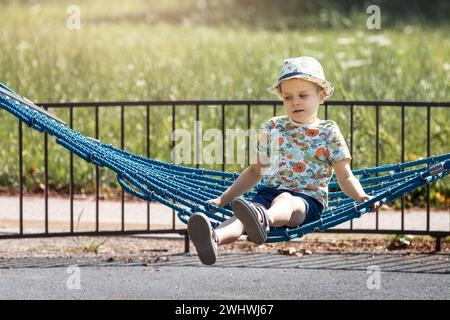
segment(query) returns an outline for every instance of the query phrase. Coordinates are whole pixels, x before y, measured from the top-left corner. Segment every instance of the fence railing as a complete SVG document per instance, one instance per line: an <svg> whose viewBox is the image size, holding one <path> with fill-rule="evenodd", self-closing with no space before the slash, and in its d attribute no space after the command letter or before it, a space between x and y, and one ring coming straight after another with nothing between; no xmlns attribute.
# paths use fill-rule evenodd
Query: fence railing
<svg viewBox="0 0 450 320"><path fill-rule="evenodd" d="M185 251L189 250L188 236L185 228L176 228L176 215L172 211L172 224L170 229L152 228L151 219L150 204L147 202L147 221L145 229L127 229L125 214L125 197L123 189L121 195L121 216L120 223L115 230L106 231L100 229L100 172L98 167L95 168L95 221L91 231L81 231L75 230L74 209L74 156L70 152L69 173L69 230L61 232L50 232L49 227L49 184L48 165L49 161L48 140L48 135L44 133L44 179L42 183L44 187L44 229L36 233L36 229L29 233L24 227L24 216L23 211L25 196L24 198L23 145L23 124L19 121L17 133L18 137L19 187L17 198L19 205L17 217L18 221L18 230L14 232L8 232L0 233L0 239L40 237L83 236L104 236L117 235L179 233L185 236ZM220 128L224 139L226 116L225 109L230 106L238 106L244 110L246 125L249 130L252 125L252 114L251 110L253 106L261 106L272 108L273 117L277 114L281 102L269 100L212 100L190 101L141 101L131 102L123 101L113 102L51 103L39 104L48 110L68 109L69 113L68 126L73 127L74 119L74 109L81 108L93 108L94 112L95 132L94 138L98 139L100 130L99 115L99 108L120 108L120 147L124 148L126 143L125 128L125 113L127 108L140 107L145 108L146 156L151 157L150 148L151 141L150 128L150 108L160 107L171 108L171 119L172 133L176 128L176 111L179 106L195 108L195 121L201 121L199 108L211 106L220 107ZM420 119L420 126L426 126L426 153L421 156L431 156L431 120L433 109L444 108L445 112L450 111L450 102L410 102L388 101L328 101L324 104L323 115L327 120L330 106L341 106L347 108L349 112L348 124L349 136L347 141L352 155L354 150L355 110L359 108L374 107L375 125L375 165L380 165L380 110L387 108L399 108L401 113L400 139L401 149L399 160L403 163L406 159L405 152L405 136L406 108L422 108L426 113L426 120ZM340 228L328 230L327 232L348 233L403 234L428 235L436 238L436 249L440 249L441 238L450 235L450 224L446 230L435 231L430 228L431 211L430 202L430 185L426 191L426 227L417 231L405 228L405 206L403 198L401 202L401 228L379 228L379 211L375 215L375 227L371 229L355 228L351 220L349 228ZM222 170L225 170L226 143L222 143ZM249 153L249 144L247 139L247 156ZM172 141L172 149L176 142ZM448 113L445 118L450 118Z"/></svg>

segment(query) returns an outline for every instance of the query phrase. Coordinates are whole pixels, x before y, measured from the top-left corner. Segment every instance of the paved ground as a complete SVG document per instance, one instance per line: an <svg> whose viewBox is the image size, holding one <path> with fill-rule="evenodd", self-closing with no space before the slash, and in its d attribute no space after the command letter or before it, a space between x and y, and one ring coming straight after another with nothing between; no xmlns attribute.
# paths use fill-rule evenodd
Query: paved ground
<svg viewBox="0 0 450 320"><path fill-rule="evenodd" d="M32 196L26 196L23 201L23 217L24 228L25 232L42 232L45 227L45 206L44 197ZM70 230L70 203L68 198L56 197L50 197L48 203L49 232L62 232ZM74 199L74 225L76 230L81 231L90 231L95 230L96 208L95 198L90 197L85 199ZM0 232L16 232L19 228L19 200L18 196L0 196ZM99 203L99 226L101 230L120 230L122 217L120 201L102 200ZM125 206L125 225L126 229L145 229L147 226L147 203L143 201L138 201L126 201ZM155 202L150 203L150 223L152 229L161 228L171 228L174 221L177 228L186 227L178 218L174 217L172 209L168 207Z"/></svg>
<svg viewBox="0 0 450 320"><path fill-rule="evenodd" d="M92 259L0 259L0 299L181 299L289 299L450 299L450 255L444 254L404 256L397 254L384 254L380 255L366 254L315 255L302 257L245 253L239 254L231 253L220 256L218 263L211 267L202 266L195 255L171 255L168 259L154 262L110 261Z"/></svg>
<svg viewBox="0 0 450 320"><path fill-rule="evenodd" d="M41 255L26 252L22 239L21 247L25 257L0 258L0 299L165 299L169 300L200 299L285 299L289 300L320 299L450 299L450 254L427 254L415 255L362 253L354 254L318 254L298 256L247 252L243 253L229 252L221 255L217 264L211 267L202 266L196 256L172 254L172 250L167 249L167 255L145 261L113 258L36 258L40 256L49 256L54 245ZM41 232L44 227L44 202L42 198L33 197L24 199L24 220L25 232ZM49 232L67 231L69 227L69 203L67 199L51 198L49 202ZM18 232L18 197L0 197L0 232ZM75 201L75 218L77 231L90 230L95 224L95 202L88 199ZM100 201L100 229L106 228L112 230L121 226L121 211L120 202ZM146 227L146 203L133 201L125 204L126 229ZM164 206L151 203L151 227L171 227L173 221L172 210ZM405 229L425 229L426 213L413 211L405 214ZM431 230L448 230L450 226L450 215L448 211L433 212L430 224ZM380 228L400 228L400 214L392 211L380 211ZM354 228L374 228L376 215L371 214L354 221ZM147 244L137 244L133 253L142 255L143 251L156 249ZM177 227L185 227L182 223L176 220ZM348 227L347 223L340 227Z"/></svg>

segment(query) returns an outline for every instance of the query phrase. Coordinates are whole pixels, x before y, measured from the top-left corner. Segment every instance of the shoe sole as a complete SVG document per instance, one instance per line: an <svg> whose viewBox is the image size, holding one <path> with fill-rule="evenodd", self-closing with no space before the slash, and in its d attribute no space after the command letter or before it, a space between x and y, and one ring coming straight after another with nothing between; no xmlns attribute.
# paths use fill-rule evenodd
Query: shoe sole
<svg viewBox="0 0 450 320"><path fill-rule="evenodd" d="M235 215L244 225L245 230L247 234L248 240L260 244L264 243L267 239L267 234L263 227L259 221L258 217L258 213L253 210L247 203L239 199L233 200L232 207Z"/></svg>
<svg viewBox="0 0 450 320"><path fill-rule="evenodd" d="M201 262L206 265L211 265L215 263L217 258L217 248L213 243L211 226L209 224L206 216L202 214L196 214L191 217L188 222L188 232L189 236L195 247Z"/></svg>

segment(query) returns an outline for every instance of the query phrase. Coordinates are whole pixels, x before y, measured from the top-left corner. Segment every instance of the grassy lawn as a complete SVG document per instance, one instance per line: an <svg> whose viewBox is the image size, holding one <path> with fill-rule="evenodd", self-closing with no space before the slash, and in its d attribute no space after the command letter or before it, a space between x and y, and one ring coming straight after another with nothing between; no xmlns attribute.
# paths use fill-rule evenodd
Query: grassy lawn
<svg viewBox="0 0 450 320"><path fill-rule="evenodd" d="M222 11L219 2L193 1L126 1L106 1L78 1L81 17L81 28L73 31L67 27L69 1L6 1L0 4L1 81L16 91L37 102L208 99L274 99L266 90L276 77L282 60L289 56L312 55L321 61L327 78L337 86L333 100L354 100L449 101L450 59L450 44L447 24L429 25L407 23L369 31L365 25L366 14L364 10L342 21L335 17L337 27L293 28L291 19L286 24L267 27L255 18L246 19L228 1ZM17 189L18 177L17 144L17 121L1 110L0 151L0 185L9 190ZM354 168L375 165L375 118L373 108L357 109L355 117ZM43 175L43 138L39 133L24 129L25 183L27 190L39 190ZM400 158L400 109L384 109L382 113L380 163L398 162ZM151 111L151 156L164 161L170 161L171 110L163 107ZM406 113L406 159L413 160L426 155L425 109L415 108ZM145 120L143 107L126 112L126 149L138 153L145 153ZM49 172L52 189L67 190L69 154L51 141L50 146ZM432 112L431 152L437 154L449 152L450 128L447 123L449 112L443 108ZM116 108L105 108L100 111L100 139L109 143L120 145L120 111ZM93 192L94 169L80 160L75 160L76 191ZM94 135L93 110L77 110L73 127L85 134ZM226 128L246 127L245 108L228 108ZM448 179L433 186L433 201L442 205L449 201ZM204 127L219 127L220 120L217 116L217 107L211 106L201 110ZM338 122L344 133L348 135L348 109L337 107L327 115ZM191 128L195 111L182 107L177 113L177 127ZM271 115L271 111L253 107L253 126L258 127ZM116 186L113 174L102 171L102 184L105 189ZM68 111L60 110L58 116L68 121ZM229 165L226 170L241 170L243 166ZM237 14L228 20L226 13L233 11Z"/></svg>

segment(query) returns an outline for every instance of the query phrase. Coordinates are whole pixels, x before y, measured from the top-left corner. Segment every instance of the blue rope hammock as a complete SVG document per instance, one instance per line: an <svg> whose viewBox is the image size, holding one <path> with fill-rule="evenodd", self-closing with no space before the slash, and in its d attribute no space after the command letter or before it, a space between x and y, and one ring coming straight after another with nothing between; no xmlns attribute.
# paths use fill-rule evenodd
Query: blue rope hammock
<svg viewBox="0 0 450 320"><path fill-rule="evenodd" d="M0 83L0 106L29 126L41 132L45 132L56 137L56 142L83 159L100 167L107 167L115 172L120 186L130 194L147 201L157 201L177 211L179 219L186 224L193 212L202 212L208 216L214 228L221 222L231 217L233 213L228 206L222 208L209 204L207 200L218 197L235 181L239 174L212 170L198 169L163 162L130 153L83 135L67 127L64 122L42 108L35 105ZM385 165L353 171L368 194L375 197L363 203L357 203L340 191L329 193L329 208L322 213L321 219L295 228L271 228L267 242L278 242L300 237L315 230L324 230L358 217L370 211L373 204L378 201L383 204L394 200L418 188L442 178L449 174L450 166L450 153L437 156L404 163ZM260 184L253 190L244 194L243 198L250 199L262 185ZM338 184L334 176L329 185L330 189L339 189Z"/></svg>

